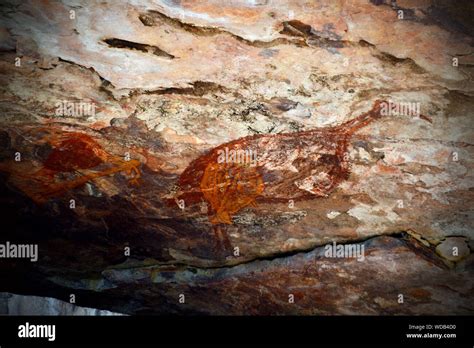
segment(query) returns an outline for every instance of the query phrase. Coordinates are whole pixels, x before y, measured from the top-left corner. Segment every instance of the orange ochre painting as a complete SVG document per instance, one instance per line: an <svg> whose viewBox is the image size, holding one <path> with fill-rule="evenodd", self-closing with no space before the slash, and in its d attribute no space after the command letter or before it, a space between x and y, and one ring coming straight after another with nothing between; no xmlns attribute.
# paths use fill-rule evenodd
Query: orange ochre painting
<svg viewBox="0 0 474 348"><path fill-rule="evenodd" d="M215 226L215 231L219 238L227 239L221 227L232 224L232 217L245 207L255 205L257 201L270 202L286 202L290 200L297 200L326 197L335 189L340 182L348 178L350 171L350 163L348 162L347 149L350 138L355 132L381 116L381 106L384 101L376 101L370 111L338 126L314 129L309 131L281 134L262 134L241 138L219 146L194 160L180 176L176 200L183 199L186 205L205 201L208 205L209 221ZM222 152L234 152L244 151L256 153L256 162L219 161Z"/></svg>
<svg viewBox="0 0 474 348"><path fill-rule="evenodd" d="M12 132L34 146L47 145L50 150L44 161L40 163L36 160L10 160L0 164L0 171L10 173L9 181L37 203L43 203L53 197L59 196L71 190L97 178L110 175L119 172L123 172L129 175L131 184L137 184L140 176L140 162L134 159L126 160L122 157L110 154L90 135L75 131L65 131L52 126L48 127L31 128L22 134Z"/></svg>
<svg viewBox="0 0 474 348"><path fill-rule="evenodd" d="M209 219L219 240L226 246L230 245L223 226L232 224L232 217L247 206L256 206L257 201L270 202L279 202L326 197L335 189L340 182L348 178L350 170L347 153L348 143L354 132L380 117L382 101L376 101L370 111L338 126L321 128L300 132L280 134L259 134L238 139L221 145L192 161L181 175L178 181L179 188L174 200L184 200L186 205L207 201ZM75 131L64 131L53 127L31 128L24 137L37 144L48 144L51 150L45 160L39 166L31 162L16 163L12 161L0 164L0 170L11 173L10 181L36 202L42 203L96 178L122 172L130 177L129 182L136 185L140 176L140 162L134 159L126 160L120 156L110 154L90 135ZM254 156L228 156L229 153L236 154L250 154ZM58 179L68 173L74 175L66 179ZM222 161L222 153L227 154Z"/></svg>

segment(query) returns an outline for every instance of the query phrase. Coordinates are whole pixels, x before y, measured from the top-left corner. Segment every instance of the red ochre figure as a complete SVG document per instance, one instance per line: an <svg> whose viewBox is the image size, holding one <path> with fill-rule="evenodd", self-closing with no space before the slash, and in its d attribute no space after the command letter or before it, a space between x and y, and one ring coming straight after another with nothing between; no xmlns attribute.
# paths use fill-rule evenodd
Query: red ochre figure
<svg viewBox="0 0 474 348"><path fill-rule="evenodd" d="M70 190L97 178L110 175L119 172L125 172L131 176L130 183L136 185L140 176L139 166L140 162L133 159L126 161L124 158L107 153L97 141L85 133L60 131L56 129L46 128L30 129L26 136L40 134L40 139L37 144L47 143L53 148L39 170L31 172L31 163L11 162L0 164L0 171L5 171L11 174L10 181L37 203L43 203L53 197L61 195ZM80 174L69 179L57 180L58 174L67 174ZM99 170L94 170L98 166L107 167Z"/></svg>
<svg viewBox="0 0 474 348"><path fill-rule="evenodd" d="M347 179L350 173L347 150L350 138L357 130L366 126L375 119L381 117L381 106L383 101L375 101L371 110L353 119L338 126L321 128L300 132L281 134L262 134L241 138L221 145L192 161L181 175L178 182L179 189L175 200L184 200L186 206L203 201L207 201L209 221L214 225L214 231L219 242L229 247L230 245L228 238L221 228L232 223L232 216L247 206L255 206L256 202L287 202L328 196L342 181ZM256 153L256 163L230 161L220 161L222 153Z"/></svg>
<svg viewBox="0 0 474 348"><path fill-rule="evenodd" d="M225 163L210 163L206 168L200 184L201 191L205 199L211 206L215 214L210 217L210 222L214 224L222 223L227 224L232 224L231 216L246 206L255 204L255 200L264 190L263 180L260 174L255 169L248 165L243 164Z"/></svg>

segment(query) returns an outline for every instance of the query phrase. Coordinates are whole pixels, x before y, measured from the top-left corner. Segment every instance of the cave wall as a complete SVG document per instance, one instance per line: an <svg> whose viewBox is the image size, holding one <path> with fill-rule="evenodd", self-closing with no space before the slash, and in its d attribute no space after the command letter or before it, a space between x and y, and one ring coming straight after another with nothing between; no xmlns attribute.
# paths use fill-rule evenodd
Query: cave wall
<svg viewBox="0 0 474 348"><path fill-rule="evenodd" d="M0 96L0 150L2 242L38 244L39 261L0 259L1 291L58 298L67 301L71 292L77 295L79 305L122 313L235 314L462 314L473 313L473 125L474 96L471 4L442 1L246 1L246 0L126 1L5 1L0 12ZM255 151L256 166L220 165L216 158L225 148ZM364 259L328 257L326 245L356 245L366 253ZM380 109L389 104L389 113Z"/></svg>

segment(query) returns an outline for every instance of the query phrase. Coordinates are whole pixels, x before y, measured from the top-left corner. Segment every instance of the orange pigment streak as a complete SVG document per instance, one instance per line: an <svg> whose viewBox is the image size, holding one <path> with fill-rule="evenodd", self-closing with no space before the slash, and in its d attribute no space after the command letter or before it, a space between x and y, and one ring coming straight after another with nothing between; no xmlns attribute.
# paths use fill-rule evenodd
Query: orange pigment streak
<svg viewBox="0 0 474 348"><path fill-rule="evenodd" d="M200 186L201 191L215 213L210 219L211 224L225 223L223 224L232 224L231 216L247 206L255 204L255 199L264 191L264 186L262 177L254 167L248 165L236 163L218 163L212 162L206 168Z"/></svg>

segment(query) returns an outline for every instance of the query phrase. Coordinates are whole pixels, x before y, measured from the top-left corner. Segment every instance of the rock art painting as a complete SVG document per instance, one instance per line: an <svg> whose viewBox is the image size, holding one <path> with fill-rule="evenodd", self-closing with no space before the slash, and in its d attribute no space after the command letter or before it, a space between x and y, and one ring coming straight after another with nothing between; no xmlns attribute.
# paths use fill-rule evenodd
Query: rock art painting
<svg viewBox="0 0 474 348"><path fill-rule="evenodd" d="M372 316L473 315L474 311L474 12L473 1L423 0L111 0L37 1L7 0L0 8L0 208L0 322L4 312L17 313L19 308L40 310L38 295L50 303L69 303L71 293L76 295L75 309L70 306L66 313L115 313L131 315L287 315L291 316L362 315ZM30 258L12 257L24 244L38 248ZM58 326L58 344L64 331ZM170 330L156 324L164 335Z"/></svg>
<svg viewBox="0 0 474 348"><path fill-rule="evenodd" d="M14 130L6 134L7 138L12 134L13 140L36 149L38 156L30 161L21 159L23 149L15 152L15 158L4 162L0 165L0 170L9 174L11 183L16 186L37 203L45 203L48 199L62 195L73 189L97 178L123 172L130 176L129 183L138 186L140 174L140 162L134 159L128 159L107 153L97 141L89 135L82 132L64 131L51 125L47 127L28 128L20 133Z"/></svg>
<svg viewBox="0 0 474 348"><path fill-rule="evenodd" d="M184 200L185 205L205 200L208 204L209 219L212 224L232 224L232 216L247 206L255 206L258 201L272 202L308 199L328 197L340 182L348 178L350 171L347 149L349 139L357 130L366 126L371 122L381 117L381 106L385 101L376 101L371 110L336 127L319 128L309 131L281 134L258 135L242 138L219 146L193 161L180 176L179 183L180 191L175 199ZM220 227L216 227L218 238L224 238L225 244L229 245L228 239L222 235ZM221 161L219 157L225 153L235 154ZM253 158L248 154L254 154Z"/></svg>

